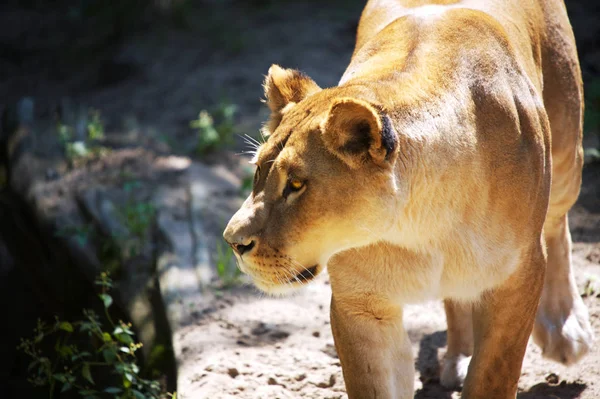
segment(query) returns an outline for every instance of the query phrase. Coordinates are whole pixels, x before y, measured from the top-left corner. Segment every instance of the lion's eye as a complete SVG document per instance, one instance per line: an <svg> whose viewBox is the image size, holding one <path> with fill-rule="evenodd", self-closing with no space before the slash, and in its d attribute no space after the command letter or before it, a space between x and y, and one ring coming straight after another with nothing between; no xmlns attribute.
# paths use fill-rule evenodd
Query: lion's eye
<svg viewBox="0 0 600 399"><path fill-rule="evenodd" d="M289 184L291 189L296 191L300 190L303 186L304 184L302 181L293 179L294 180L290 180Z"/></svg>
<svg viewBox="0 0 600 399"><path fill-rule="evenodd" d="M291 178L287 183L285 189L284 187L283 196L285 198L287 198L289 194L293 193L298 192L304 187L305 183L299 179Z"/></svg>

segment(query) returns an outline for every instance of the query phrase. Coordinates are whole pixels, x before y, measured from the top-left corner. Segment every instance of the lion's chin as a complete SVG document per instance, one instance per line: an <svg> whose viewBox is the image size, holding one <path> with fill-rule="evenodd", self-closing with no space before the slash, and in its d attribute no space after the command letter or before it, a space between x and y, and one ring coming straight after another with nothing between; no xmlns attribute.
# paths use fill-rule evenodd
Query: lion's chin
<svg viewBox="0 0 600 399"><path fill-rule="evenodd" d="M266 281L258 277L250 275L254 284L258 289L267 294L273 296L286 296L297 292L304 287L318 275L320 271L318 265L316 265L311 267L307 268L300 272L295 276L288 279L288 281L282 282L276 282Z"/></svg>

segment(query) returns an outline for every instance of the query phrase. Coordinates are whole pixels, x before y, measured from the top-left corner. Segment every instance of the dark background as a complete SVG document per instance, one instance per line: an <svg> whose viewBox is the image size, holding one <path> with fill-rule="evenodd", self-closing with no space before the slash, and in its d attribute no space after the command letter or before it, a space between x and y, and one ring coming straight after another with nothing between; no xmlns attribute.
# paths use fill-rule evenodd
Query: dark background
<svg viewBox="0 0 600 399"><path fill-rule="evenodd" d="M27 95L36 100L36 118L52 119L57 102L67 97L74 103L101 110L109 137L125 146L145 146L159 152L185 154L211 163L217 156L202 158L192 151L195 134L188 125L199 111L225 101L237 106L236 121L242 130L254 133L267 116L259 101L263 76L272 62L304 70L323 86L335 85L350 58L356 27L364 2L358 1L208 1L81 0L77 1L5 0L0 7L0 111ZM75 315L95 297L93 289L62 254L58 245L37 228L30 212L12 193L3 191L0 197L0 315L2 336L0 358L0 398L4 390L10 397L34 397L25 380L26 361L14 349L20 337L28 335L38 317L51 318L54 314ZM588 138L597 133L600 120L600 0L573 0L566 3L577 41L586 91L586 134ZM38 270L44 268L60 267L70 275L62 287L49 287L40 279Z"/></svg>

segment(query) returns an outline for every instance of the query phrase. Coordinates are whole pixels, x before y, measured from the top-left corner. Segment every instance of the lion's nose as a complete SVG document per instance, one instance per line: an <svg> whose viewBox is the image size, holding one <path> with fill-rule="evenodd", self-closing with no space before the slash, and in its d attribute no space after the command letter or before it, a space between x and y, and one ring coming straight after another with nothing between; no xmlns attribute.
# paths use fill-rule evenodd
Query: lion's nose
<svg viewBox="0 0 600 399"><path fill-rule="evenodd" d="M250 252L254 247L255 246L255 242L256 241L252 240L247 244L235 243L230 243L231 247L241 256L246 253Z"/></svg>
<svg viewBox="0 0 600 399"><path fill-rule="evenodd" d="M232 248L235 252L241 256L251 251L255 247L256 241L253 237L246 237L240 234L237 234L232 231L233 229L228 227L224 232L223 236L225 240Z"/></svg>

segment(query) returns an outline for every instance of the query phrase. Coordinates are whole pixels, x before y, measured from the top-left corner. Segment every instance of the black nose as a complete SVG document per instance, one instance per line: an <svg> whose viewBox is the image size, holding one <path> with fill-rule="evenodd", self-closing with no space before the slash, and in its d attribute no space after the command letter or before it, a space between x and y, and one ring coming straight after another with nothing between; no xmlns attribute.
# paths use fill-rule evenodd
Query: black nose
<svg viewBox="0 0 600 399"><path fill-rule="evenodd" d="M245 253L249 252L253 249L255 245L255 241L252 241L247 245L235 243L231 244L232 248L241 256Z"/></svg>

